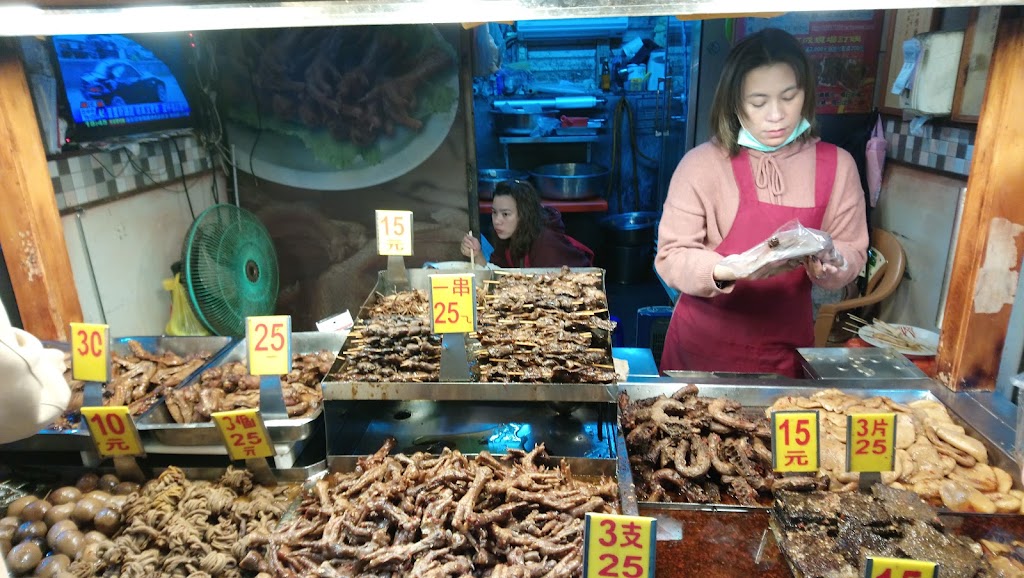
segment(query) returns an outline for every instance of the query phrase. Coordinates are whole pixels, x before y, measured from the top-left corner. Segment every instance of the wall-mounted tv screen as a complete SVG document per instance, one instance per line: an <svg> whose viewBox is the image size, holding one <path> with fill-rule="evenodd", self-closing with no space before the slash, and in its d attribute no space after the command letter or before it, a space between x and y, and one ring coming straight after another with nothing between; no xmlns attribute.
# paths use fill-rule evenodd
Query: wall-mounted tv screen
<svg viewBox="0 0 1024 578"><path fill-rule="evenodd" d="M124 140L128 137L191 128L193 124L193 85L186 53L189 40L185 33L170 34L100 35L65 35L52 37L61 113L68 125L64 141L65 148L91 142Z"/></svg>

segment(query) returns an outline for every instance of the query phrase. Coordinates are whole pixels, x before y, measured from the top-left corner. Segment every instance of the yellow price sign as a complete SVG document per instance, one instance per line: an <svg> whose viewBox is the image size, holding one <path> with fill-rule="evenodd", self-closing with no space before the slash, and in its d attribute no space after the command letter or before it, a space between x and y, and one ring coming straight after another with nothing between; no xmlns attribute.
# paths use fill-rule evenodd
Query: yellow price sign
<svg viewBox="0 0 1024 578"><path fill-rule="evenodd" d="M284 375L291 371L292 364L291 341L291 321L290 316L274 316L248 317L246 326L247 354L248 370L250 375Z"/></svg>
<svg viewBox="0 0 1024 578"><path fill-rule="evenodd" d="M862 414L852 414L847 417L847 470L851 472L886 472L894 470L895 460L895 445L897 421L895 413L864 413Z"/></svg>
<svg viewBox="0 0 1024 578"><path fill-rule="evenodd" d="M258 409L253 408L211 413L211 416L216 424L223 438L229 454L232 460L240 460L270 457L275 454L274 448L270 443L270 437Z"/></svg>
<svg viewBox="0 0 1024 578"><path fill-rule="evenodd" d="M922 561L868 556L866 561L865 578L936 578L938 574L938 567L936 563Z"/></svg>
<svg viewBox="0 0 1024 578"><path fill-rule="evenodd" d="M655 564L656 519L648 517L587 513L585 519L584 565L583 578L591 578L612 576L626 578L653 577Z"/></svg>
<svg viewBox="0 0 1024 578"><path fill-rule="evenodd" d="M394 210L375 210L377 236L378 254L384 256L413 256L412 241L413 217L412 211Z"/></svg>
<svg viewBox="0 0 1024 578"><path fill-rule="evenodd" d="M430 299L432 326L432 331L439 334L448 333L469 333L476 329L475 276L471 274L438 274L430 276Z"/></svg>
<svg viewBox="0 0 1024 578"><path fill-rule="evenodd" d="M773 470L781 472L814 472L818 470L820 458L819 447L818 411L783 410L772 413L772 442Z"/></svg>
<svg viewBox="0 0 1024 578"><path fill-rule="evenodd" d="M70 323L71 337L72 369L73 379L80 381L105 383L110 381L110 346L109 326L104 324Z"/></svg>
<svg viewBox="0 0 1024 578"><path fill-rule="evenodd" d="M81 407L81 414L87 425L98 453L103 458L116 457L143 456L144 452L138 432L127 406Z"/></svg>

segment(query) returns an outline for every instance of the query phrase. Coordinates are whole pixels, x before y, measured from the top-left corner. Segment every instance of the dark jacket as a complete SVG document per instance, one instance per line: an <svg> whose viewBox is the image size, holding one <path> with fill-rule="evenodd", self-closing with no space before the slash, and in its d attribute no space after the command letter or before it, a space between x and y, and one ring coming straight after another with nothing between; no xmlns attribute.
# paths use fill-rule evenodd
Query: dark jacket
<svg viewBox="0 0 1024 578"><path fill-rule="evenodd" d="M559 212L555 208L545 207L544 226L539 236L531 247L523 263L512 263L508 241L498 239L490 261L500 267L508 267L517 268L521 267L544 268L567 266L574 267L584 267L591 266L593 262L593 252L588 248L566 234L565 227Z"/></svg>

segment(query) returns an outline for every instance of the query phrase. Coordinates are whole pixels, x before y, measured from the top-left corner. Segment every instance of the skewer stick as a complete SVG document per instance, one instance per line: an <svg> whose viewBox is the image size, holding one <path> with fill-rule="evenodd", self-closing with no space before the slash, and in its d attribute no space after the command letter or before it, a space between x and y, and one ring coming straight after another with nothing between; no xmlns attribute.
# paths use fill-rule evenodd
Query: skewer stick
<svg viewBox="0 0 1024 578"><path fill-rule="evenodd" d="M870 323L862 318L855 315L851 314L848 313L848 316L855 321L862 323L866 325Z"/></svg>
<svg viewBox="0 0 1024 578"><path fill-rule="evenodd" d="M471 261L471 268L475 269L475 251L471 251L470 257ZM472 230L467 233L472 237Z"/></svg>
<svg viewBox="0 0 1024 578"><path fill-rule="evenodd" d="M614 365L598 364L596 364L592 366L592 367L604 369L615 369Z"/></svg>

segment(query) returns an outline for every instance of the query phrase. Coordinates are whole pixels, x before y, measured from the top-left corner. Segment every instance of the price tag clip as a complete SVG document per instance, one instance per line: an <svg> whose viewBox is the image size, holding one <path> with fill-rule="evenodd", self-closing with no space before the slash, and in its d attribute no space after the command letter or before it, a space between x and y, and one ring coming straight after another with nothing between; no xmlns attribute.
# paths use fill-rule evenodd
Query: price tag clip
<svg viewBox="0 0 1024 578"><path fill-rule="evenodd" d="M260 413L268 419L288 419L288 415L286 405L283 396L283 388L280 376L271 376L265 375L260 377Z"/></svg>
<svg viewBox="0 0 1024 578"><path fill-rule="evenodd" d="M410 287L409 275L405 263L403 256L388 256L387 268L385 275L388 285L388 289L393 290L396 292L406 290Z"/></svg>
<svg viewBox="0 0 1024 578"><path fill-rule="evenodd" d="M445 333L442 337L442 346L440 360L440 380L444 382L470 382L472 378L466 345L466 333Z"/></svg>

